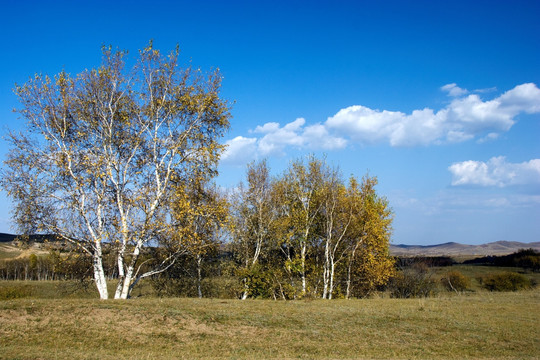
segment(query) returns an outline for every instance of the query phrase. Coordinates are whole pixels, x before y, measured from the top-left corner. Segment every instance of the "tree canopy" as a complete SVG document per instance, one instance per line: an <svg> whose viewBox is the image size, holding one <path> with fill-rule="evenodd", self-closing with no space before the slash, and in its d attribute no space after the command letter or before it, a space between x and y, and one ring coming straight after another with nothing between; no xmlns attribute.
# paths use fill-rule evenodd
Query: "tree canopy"
<svg viewBox="0 0 540 360"><path fill-rule="evenodd" d="M74 244L92 257L95 281L102 299L109 298L103 268L103 246L112 247L116 255L119 276L115 298L127 298L133 286L140 279L166 270L186 248L186 243L200 241L179 230L184 226L173 213L179 209L185 214L219 220L210 214L221 206L211 206L210 202L191 201L202 187L193 185L206 183L217 174L217 165L224 146L218 142L229 126L229 104L220 97L221 77L218 70L205 74L190 67L180 68L178 48L165 56L150 43L139 55L133 67L126 67L127 52L104 47L102 65L98 68L85 71L75 76L62 72L52 77L39 74L15 89L21 104L20 114L27 128L20 132L10 131L9 140L11 146L2 176L2 184L15 203L14 218L22 233L53 233ZM146 251L154 253L151 260L143 255Z"/></svg>
<svg viewBox="0 0 540 360"><path fill-rule="evenodd" d="M165 55L150 44L139 55L133 66L127 67L127 52L104 47L101 67L72 76L64 71L54 76L38 74L15 89L22 106L18 111L26 126L22 131L11 131L8 136L10 148L0 181L15 203L13 217L22 235L51 234L70 243L87 257L81 264L91 266L95 283L102 299L109 298L106 269L115 268L113 278L117 279L114 298L127 299L139 280L165 272L178 261L184 264L193 260L196 264L198 296L202 296L203 261L216 252L226 229L236 274L241 281L241 297L301 298L307 296L318 296L323 298L363 296L386 283L393 272L393 262L388 253L392 216L387 200L376 193L377 178L365 176L360 182L353 176L346 182L337 169L314 157L293 161L281 176L273 177L265 160L247 166L246 180L227 198L212 184L224 146L219 141L229 127L229 104L220 97L221 78L218 70L205 74L192 68L179 66L179 48Z"/></svg>
<svg viewBox="0 0 540 360"><path fill-rule="evenodd" d="M394 271L394 261L389 255L389 245L393 215L386 199L378 195L375 190L377 179L366 175L360 183L353 175L346 184L337 169L312 156L306 160L293 160L282 176L272 177L265 161L248 164L246 178L247 183L239 186L232 203L231 222L233 230L231 234L244 287L243 298L251 297L298 298L306 296L314 296L330 299L336 296L365 296L388 282Z"/></svg>

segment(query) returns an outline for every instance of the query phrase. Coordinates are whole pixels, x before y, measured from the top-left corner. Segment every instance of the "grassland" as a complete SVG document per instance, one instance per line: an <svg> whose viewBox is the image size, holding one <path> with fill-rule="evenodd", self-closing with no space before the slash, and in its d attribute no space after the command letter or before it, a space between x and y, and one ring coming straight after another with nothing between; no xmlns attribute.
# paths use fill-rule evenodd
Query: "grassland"
<svg viewBox="0 0 540 360"><path fill-rule="evenodd" d="M0 300L10 291L22 297L0 301L0 359L195 359L199 358L260 359L302 358L307 359L540 359L540 288L519 292L497 293L483 290L476 278L491 273L518 269L463 265L432 269L434 280L451 270L458 270L473 280L470 290L461 295L440 290L435 297L420 299L390 299L384 293L378 298L355 300L312 300L292 301L168 298L158 299L149 283L143 283L133 293L134 299L127 301L97 300L97 292L91 282L86 289L81 283L66 281L0 281ZM540 273L526 273L535 283L540 283ZM110 290L115 286L111 281Z"/></svg>
<svg viewBox="0 0 540 360"><path fill-rule="evenodd" d="M138 298L127 301L102 301L90 299L43 299L29 298L0 301L0 359L105 359L284 358L427 359L535 359L540 358L540 289L513 293L476 292L459 296L446 294L435 298L405 300L382 298L360 300L306 301L235 300Z"/></svg>

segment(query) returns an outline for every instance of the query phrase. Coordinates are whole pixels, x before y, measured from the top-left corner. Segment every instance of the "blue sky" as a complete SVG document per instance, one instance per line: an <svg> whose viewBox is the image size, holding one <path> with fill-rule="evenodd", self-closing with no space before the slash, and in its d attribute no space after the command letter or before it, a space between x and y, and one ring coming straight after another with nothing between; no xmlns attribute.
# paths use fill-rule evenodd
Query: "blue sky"
<svg viewBox="0 0 540 360"><path fill-rule="evenodd" d="M23 83L36 72L55 74L63 69L74 74L100 65L100 46L107 43L135 54L153 38L155 47L167 52L179 44L184 61L206 70L219 67L224 77L222 96L234 102L231 132L222 140L230 145L220 167L219 184L233 187L241 180L247 160L267 158L274 174L280 174L291 159L314 153L339 166L344 176L370 174L379 177L378 193L387 197L395 213L393 243L432 244L450 241L472 244L501 240L540 241L540 26L540 2L534 1L327 1L175 1L118 1L1 1L0 30L3 50L0 59L0 123L2 129L20 127L20 120L11 110L19 105L12 91L14 83ZM0 193L0 232L10 232L10 201ZM6 144L1 143L0 157L5 158Z"/></svg>

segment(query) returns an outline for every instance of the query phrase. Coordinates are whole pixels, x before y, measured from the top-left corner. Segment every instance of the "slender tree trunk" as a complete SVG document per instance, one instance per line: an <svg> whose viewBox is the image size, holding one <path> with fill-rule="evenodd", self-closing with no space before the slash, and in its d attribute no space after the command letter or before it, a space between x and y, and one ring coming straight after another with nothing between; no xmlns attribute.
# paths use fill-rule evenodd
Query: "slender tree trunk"
<svg viewBox="0 0 540 360"><path fill-rule="evenodd" d="M204 297L202 295L201 283L202 281L201 268L202 260L202 256L199 254L197 254L197 260L196 258L197 264L197 285L198 297L200 298Z"/></svg>
<svg viewBox="0 0 540 360"><path fill-rule="evenodd" d="M242 295L241 300L246 300L248 296L248 292L249 288L247 283L247 279L244 279L244 291Z"/></svg>
<svg viewBox="0 0 540 360"><path fill-rule="evenodd" d="M334 279L335 267L335 263L333 258L331 258L330 274L329 287L328 295L328 299L332 299L332 297L334 286Z"/></svg>
<svg viewBox="0 0 540 360"><path fill-rule="evenodd" d="M133 256L128 267L125 272L125 275L121 284L122 284L121 290L120 294L115 294L115 299L128 299L131 291L133 287L132 284L133 277L135 276L134 272L138 257L140 253L140 247L143 245L140 241L135 247L133 252Z"/></svg>
<svg viewBox="0 0 540 360"><path fill-rule="evenodd" d="M124 246L119 252L117 260L118 272L118 281L116 289L114 298L119 299L122 293L123 285L125 279L124 258Z"/></svg>
<svg viewBox="0 0 540 360"><path fill-rule="evenodd" d="M329 283L329 273L330 269L329 268L330 258L329 239L327 239L325 246L325 259L323 269L323 293L322 297L323 299L327 299Z"/></svg>
<svg viewBox="0 0 540 360"><path fill-rule="evenodd" d="M347 276L346 285L347 283L346 290L346 299L350 299L351 283L352 260L349 261L347 272Z"/></svg>
<svg viewBox="0 0 540 360"><path fill-rule="evenodd" d="M302 288L302 295L306 295L306 274L305 267L306 257L306 253L307 247L306 240L304 240L301 245L301 268Z"/></svg>
<svg viewBox="0 0 540 360"><path fill-rule="evenodd" d="M122 289L118 297L115 296L116 299L128 299L130 291L130 287L133 276L133 266L130 265L127 270L124 278L122 284Z"/></svg>
<svg viewBox="0 0 540 360"><path fill-rule="evenodd" d="M93 260L94 278L100 297L103 301L104 299L108 299L108 292L106 279L105 274L103 267L102 258L101 243L96 243L96 249L93 255Z"/></svg>

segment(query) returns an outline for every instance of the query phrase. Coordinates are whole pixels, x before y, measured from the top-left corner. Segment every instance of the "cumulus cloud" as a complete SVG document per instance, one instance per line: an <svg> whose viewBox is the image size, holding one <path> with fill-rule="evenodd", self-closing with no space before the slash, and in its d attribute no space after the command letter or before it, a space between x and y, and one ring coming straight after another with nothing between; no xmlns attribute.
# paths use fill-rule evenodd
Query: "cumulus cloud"
<svg viewBox="0 0 540 360"><path fill-rule="evenodd" d="M516 122L515 117L521 113L540 113L540 90L533 82L519 85L491 100L483 100L479 94L480 90L475 90L472 94L453 83L440 88L453 97L447 106L437 111L429 108L415 110L410 113L396 111L372 109L361 105L355 105L339 110L335 115L328 118L326 122L309 125L304 118L299 118L282 126L279 122L270 122L254 127L249 138L240 136L226 142L228 147L222 158L225 162L245 162L258 157L275 156L283 156L288 148L315 150L327 150L344 149L350 142L365 145L380 143L387 143L392 146L424 146L439 144L457 143L475 139L480 143L497 139L501 133L508 131Z"/></svg>
<svg viewBox="0 0 540 360"><path fill-rule="evenodd" d="M257 138L249 138L238 136L233 139L227 141L226 144L227 147L223 155L221 156L221 160L228 163L233 163L244 164L248 162L253 159L257 148L256 141L257 143Z"/></svg>
<svg viewBox="0 0 540 360"><path fill-rule="evenodd" d="M540 159L533 159L527 162L519 163L511 163L507 162L505 157L501 156L492 158L486 162L471 160L452 164L449 169L453 176L452 185L455 186L469 185L488 186L504 187L512 185L517 185L540 184Z"/></svg>
<svg viewBox="0 0 540 360"><path fill-rule="evenodd" d="M447 92L449 96L454 97L456 97L464 95L468 93L468 90L458 87L456 83L450 83L452 84L448 84L441 87L441 90Z"/></svg>
<svg viewBox="0 0 540 360"><path fill-rule="evenodd" d="M455 97L446 107L438 111L427 108L416 110L409 114L398 111L375 110L359 105L351 106L341 110L327 120L324 125L327 129L348 136L354 141L364 144L388 141L391 146L410 146L460 142L479 137L487 139L492 139L502 132L508 131L515 122L514 118L521 113L540 113L540 90L535 84L527 83L515 87L495 99L487 101L482 100L478 94L471 94L467 96L457 97L465 91L454 84L445 85L446 90Z"/></svg>
<svg viewBox="0 0 540 360"><path fill-rule="evenodd" d="M306 121L302 117L295 120L282 126L276 122L270 122L256 127L251 133L260 136L247 138L240 136L226 142L227 149L222 157L223 161L231 163L244 163L248 161L259 157L274 156L283 156L288 147L300 149L319 150L317 149L331 150L344 148L348 143L344 138L330 134L325 126L318 124L305 126Z"/></svg>
<svg viewBox="0 0 540 360"><path fill-rule="evenodd" d="M305 119L301 118L296 119L296 120L280 128L280 124L275 122L267 123L262 126L257 126L254 132L264 134L264 136L258 140L258 151L264 156L273 154L276 155L282 155L284 148L288 146L301 147L305 144L305 140L302 135L302 128L305 123Z"/></svg>

